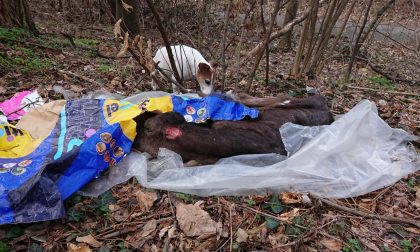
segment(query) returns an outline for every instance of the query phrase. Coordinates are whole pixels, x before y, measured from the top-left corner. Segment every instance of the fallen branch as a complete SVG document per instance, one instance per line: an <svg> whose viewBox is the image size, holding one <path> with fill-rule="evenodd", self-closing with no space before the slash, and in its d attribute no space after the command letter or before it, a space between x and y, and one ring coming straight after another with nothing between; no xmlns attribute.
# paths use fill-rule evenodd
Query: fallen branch
<svg viewBox="0 0 420 252"><path fill-rule="evenodd" d="M59 73L65 74L70 76L75 77L98 86L102 86L103 85L98 82L94 80L84 76L68 71L64 70L58 70Z"/></svg>
<svg viewBox="0 0 420 252"><path fill-rule="evenodd" d="M418 221L413 220L409 219L405 219L391 216L375 214L368 213L366 212L340 205L329 200L325 199L312 195L310 196L314 198L329 206L333 207L339 210L347 212L365 218L382 220L390 222L407 224L419 227L420 229L420 222Z"/></svg>
<svg viewBox="0 0 420 252"><path fill-rule="evenodd" d="M359 57L355 57L358 59L366 62L370 67L373 71L385 77L390 80L397 82L403 82L413 84L419 84L420 82L420 80L413 80L403 79L395 77L390 74L385 72L382 70L377 66L373 64L368 60L364 58Z"/></svg>
<svg viewBox="0 0 420 252"><path fill-rule="evenodd" d="M370 88L362 87L358 87L350 85L345 85L346 87L354 89L364 90L376 92L381 93L386 93L402 95L415 96L420 97L420 94L407 92L389 91L381 90Z"/></svg>

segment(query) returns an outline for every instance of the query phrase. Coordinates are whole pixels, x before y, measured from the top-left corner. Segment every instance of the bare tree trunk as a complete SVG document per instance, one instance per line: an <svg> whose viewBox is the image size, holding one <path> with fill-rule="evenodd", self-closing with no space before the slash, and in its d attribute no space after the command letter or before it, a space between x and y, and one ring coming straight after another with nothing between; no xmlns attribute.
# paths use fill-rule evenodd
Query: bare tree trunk
<svg viewBox="0 0 420 252"><path fill-rule="evenodd" d="M33 34L38 35L39 33L35 26L35 24L32 19L26 0L0 0L0 27L21 27L26 29L33 33Z"/></svg>
<svg viewBox="0 0 420 252"><path fill-rule="evenodd" d="M373 0L369 0L368 6L364 15L363 21L357 36L355 42L353 49L351 58L347 68L346 74L344 79L346 83L347 82L348 82L350 78L350 76L354 62L355 58L358 53L361 46L360 41L360 39L363 33L363 31L366 25L371 7L372 7Z"/></svg>
<svg viewBox="0 0 420 252"><path fill-rule="evenodd" d="M123 25L123 29L129 33L133 38L138 34L140 34L140 23L139 14L140 4L138 0L124 0L124 3L127 4L132 7L128 11L123 8L121 0L117 0L116 3L117 4L116 9L116 14L122 15Z"/></svg>
<svg viewBox="0 0 420 252"><path fill-rule="evenodd" d="M221 90L224 91L226 75L226 60L225 56L226 48L226 39L228 26L229 18L230 13L233 2L233 0L230 0L228 4L227 9L225 13L226 15L224 24L224 28L222 42L222 49L221 53L222 61L222 81Z"/></svg>
<svg viewBox="0 0 420 252"><path fill-rule="evenodd" d="M269 48L268 43L265 48L266 55L265 60L266 58L266 66L265 64L266 75L265 80L266 86L268 86L269 76ZM263 29L264 34L266 34L267 31L265 25L263 9L264 0L260 0L260 12L261 22Z"/></svg>
<svg viewBox="0 0 420 252"><path fill-rule="evenodd" d="M337 45L339 40L341 39L344 29L345 29L348 22L350 16L353 11L354 8L357 1L358 0L354 0L351 5L344 19L341 27L332 45L329 49L327 53L324 55L327 55L327 57L332 54L335 49ZM317 72L316 70L316 75L319 75L322 71L327 60L327 58L324 58L318 65Z"/></svg>
<svg viewBox="0 0 420 252"><path fill-rule="evenodd" d="M270 21L269 28L266 34L265 39L262 45L262 48L266 47L270 41L271 32L272 32L275 20L275 19L280 8L280 0L276 0L273 13ZM260 62L263 56L263 51L261 51L257 57L254 64L252 71L249 73L247 82L246 87L246 93L249 93L251 87L252 81L258 68Z"/></svg>
<svg viewBox="0 0 420 252"><path fill-rule="evenodd" d="M307 9L303 13L287 24L279 30L272 33L268 39L268 43L282 36L292 29L294 26L302 22L307 18L311 11L311 8ZM264 49L265 45L264 40L260 42L247 54L243 61L246 61L258 54L260 51ZM323 5L324 3L328 1L329 0L322 0L320 1L319 2L319 6Z"/></svg>
<svg viewBox="0 0 420 252"><path fill-rule="evenodd" d="M306 43L308 36L308 31L311 20L309 18L305 20L304 26L301 32L301 37L300 35L299 43L296 54L294 60L294 64L291 73L296 79L298 76L299 71L302 59L303 52L305 48Z"/></svg>
<svg viewBox="0 0 420 252"><path fill-rule="evenodd" d="M298 8L298 0L289 0L286 6L285 12L285 16L282 25L283 27L294 19L295 19L297 14ZM279 45L280 49L287 51L291 49L291 46L293 29L292 27L289 31L282 36L279 41Z"/></svg>
<svg viewBox="0 0 420 252"><path fill-rule="evenodd" d="M245 31L245 25L248 18L253 10L257 0L254 0L250 8L246 14L241 25L241 30L239 42L238 42L236 50L236 58L235 62L236 62L234 71L232 72L235 73L236 73L235 78L235 85L234 89L236 93L237 92L238 82L239 82L240 68L240 52L242 44Z"/></svg>

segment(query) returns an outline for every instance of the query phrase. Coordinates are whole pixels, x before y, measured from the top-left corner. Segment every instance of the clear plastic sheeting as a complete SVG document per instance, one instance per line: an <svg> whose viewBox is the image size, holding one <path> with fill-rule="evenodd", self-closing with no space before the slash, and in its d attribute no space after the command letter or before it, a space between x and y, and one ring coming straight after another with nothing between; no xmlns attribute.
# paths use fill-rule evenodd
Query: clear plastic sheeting
<svg viewBox="0 0 420 252"><path fill-rule="evenodd" d="M239 195L271 193L285 191L304 193L310 193L318 196L332 198L344 198L362 195L387 186L391 185L403 177L420 169L419 156L409 142L418 138L400 129L393 129L377 115L376 105L368 101L363 101L329 126L317 127L306 127L287 123L280 130L289 154L287 159L283 156L275 154L253 155L244 155L223 159L214 165L187 168L183 167L182 160L177 154L167 150L161 150L157 159L149 161L146 165L136 165L137 180L145 187L193 194L202 196L217 195Z"/></svg>
<svg viewBox="0 0 420 252"><path fill-rule="evenodd" d="M147 167L147 160L149 155L146 153L142 153L135 151L133 151L127 156L119 163L114 167L108 168L100 177L96 178L77 192L80 195L85 196L96 197L118 184L123 183L127 181L131 178L135 176L142 176L139 172L143 171L139 167Z"/></svg>

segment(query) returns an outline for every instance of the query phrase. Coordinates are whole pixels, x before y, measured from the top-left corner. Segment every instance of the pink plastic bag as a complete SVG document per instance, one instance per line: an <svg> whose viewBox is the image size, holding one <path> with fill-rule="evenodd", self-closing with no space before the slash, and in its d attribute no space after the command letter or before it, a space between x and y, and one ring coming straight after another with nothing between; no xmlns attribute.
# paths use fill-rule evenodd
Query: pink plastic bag
<svg viewBox="0 0 420 252"><path fill-rule="evenodd" d="M44 104L43 99L39 95L37 91L23 91L18 93L17 93L10 99L0 103L0 110L7 118L7 119L11 121L18 120L30 109L37 107Z"/></svg>

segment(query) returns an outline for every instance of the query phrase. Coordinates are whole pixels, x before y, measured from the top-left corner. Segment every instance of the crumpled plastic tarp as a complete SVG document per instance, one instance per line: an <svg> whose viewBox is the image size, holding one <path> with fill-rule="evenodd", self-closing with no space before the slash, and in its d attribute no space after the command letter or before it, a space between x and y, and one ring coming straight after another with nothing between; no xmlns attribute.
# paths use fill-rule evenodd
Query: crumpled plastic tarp
<svg viewBox="0 0 420 252"><path fill-rule="evenodd" d="M371 102L364 100L347 113L328 126L316 127L309 127L286 123L280 130L284 142L289 154L288 158L275 154L244 155L222 159L214 165L210 165L190 168L184 168L181 159L177 154L161 148L157 160L149 161L147 165L137 167L137 178L141 185L145 187L187 193L201 196L220 195L240 195L272 193L286 191L304 193L310 193L318 196L330 198L344 198L362 195L387 186L391 185L403 177L420 169L420 156L409 142L419 138L399 129L393 129L378 116L376 106Z"/></svg>
<svg viewBox="0 0 420 252"><path fill-rule="evenodd" d="M403 177L420 169L420 156L409 142L419 138L400 129L393 129L379 117L374 103L364 100L346 114L338 116L333 124L325 126L304 126L287 123L280 128L283 142L288 153L288 157L277 154L266 154L244 155L222 159L214 165L188 168L183 166L182 158L178 154L166 149L160 149L156 159L150 159L145 163L148 155L135 152L130 154L132 161L123 163L116 166L123 172L116 174L112 179L90 182L96 186L83 188L82 195L97 196L102 193L101 184L105 184L105 188L111 188L116 181L128 180L133 173L142 186L158 189L188 193L201 196L220 195L241 195L275 193L284 191L313 194L318 196L330 198L344 198L362 195L393 184ZM155 92L127 98L131 103L157 96Z"/></svg>
<svg viewBox="0 0 420 252"><path fill-rule="evenodd" d="M200 122L208 119L219 120L240 120L247 116L254 118L258 116L258 110L246 107L238 103L223 100L217 97L207 97L200 99L191 99L174 96L163 96L148 99L140 104L108 99L87 99L64 101L55 101L28 112L19 122L16 126L9 124L0 125L0 224L30 222L47 220L64 217L64 210L62 202L109 167L111 169L129 153L136 134L136 122L132 119L145 111L177 111L186 117L199 118ZM108 177L112 177L115 171L111 171ZM136 159L137 166L143 164ZM103 190L108 188L101 184ZM133 159L129 157L127 162Z"/></svg>

